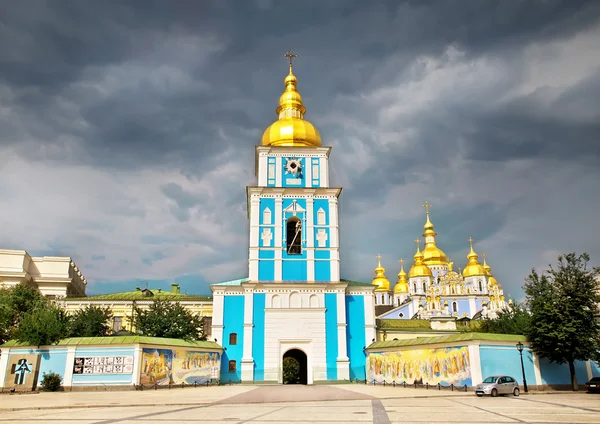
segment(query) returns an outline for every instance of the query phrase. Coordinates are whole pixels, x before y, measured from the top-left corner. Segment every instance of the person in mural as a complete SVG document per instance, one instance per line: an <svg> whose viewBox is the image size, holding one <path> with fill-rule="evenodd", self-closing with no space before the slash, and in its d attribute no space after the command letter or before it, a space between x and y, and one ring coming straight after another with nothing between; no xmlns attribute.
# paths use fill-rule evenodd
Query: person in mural
<svg viewBox="0 0 600 424"><path fill-rule="evenodd" d="M414 383L443 384L471 384L467 346L459 348L446 348L369 354L367 363L369 379L381 382L385 381L389 383L395 381L399 383L404 381L410 384Z"/></svg>

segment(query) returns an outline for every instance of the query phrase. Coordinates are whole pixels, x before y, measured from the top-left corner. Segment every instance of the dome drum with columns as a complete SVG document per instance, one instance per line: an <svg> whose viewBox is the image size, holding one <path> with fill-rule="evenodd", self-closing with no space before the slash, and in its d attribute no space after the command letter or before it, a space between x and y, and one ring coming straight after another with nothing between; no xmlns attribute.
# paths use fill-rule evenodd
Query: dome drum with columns
<svg viewBox="0 0 600 424"><path fill-rule="evenodd" d="M385 277L380 255L378 255L378 265L375 270L376 276L372 283L377 286L375 300L379 310L378 318L391 319L407 319L411 318L430 319L434 317L449 317L474 319L485 318L495 318L498 311L508 306L506 302L503 290L491 273L491 267L487 264L485 253L483 264L479 263L479 255L473 250L473 238L468 238L470 250L467 255L467 262L462 272L453 270L453 263L437 245L435 238L437 234L430 219L429 211L430 205L426 202L424 206L426 210L426 221L423 234L425 244L421 251L421 240L416 239L417 247L412 266L407 274L404 269L404 260L400 259L401 267L397 282L392 290L388 281ZM381 306L388 306L384 310Z"/></svg>

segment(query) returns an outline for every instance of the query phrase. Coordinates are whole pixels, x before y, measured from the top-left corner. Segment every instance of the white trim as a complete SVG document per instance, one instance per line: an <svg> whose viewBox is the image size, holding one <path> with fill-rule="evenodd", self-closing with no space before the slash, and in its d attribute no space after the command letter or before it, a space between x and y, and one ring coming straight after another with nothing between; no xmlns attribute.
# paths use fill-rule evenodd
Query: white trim
<svg viewBox="0 0 600 424"><path fill-rule="evenodd" d="M536 381L536 385L543 385L542 381L541 370L539 362L539 357L533 352L531 352L534 360L533 366L534 364L534 372Z"/></svg>
<svg viewBox="0 0 600 424"><path fill-rule="evenodd" d="M275 247L274 260L274 281L282 281L282 249L281 251L283 236L283 200L281 196L277 196L275 199L274 224L275 227L274 242L273 246Z"/></svg>
<svg viewBox="0 0 600 424"><path fill-rule="evenodd" d="M67 355L66 359L65 370L63 378L63 384L66 388L72 385L73 370L76 353L76 346L67 346ZM135 357L134 360L135 362Z"/></svg>
<svg viewBox="0 0 600 424"><path fill-rule="evenodd" d="M268 182L267 180L268 172L268 156L264 155L260 155L258 158L258 185L261 186L267 186Z"/></svg>
<svg viewBox="0 0 600 424"><path fill-rule="evenodd" d="M275 186L282 186L283 184L282 168L283 164L282 160L282 156L277 156L275 159Z"/></svg>
<svg viewBox="0 0 600 424"><path fill-rule="evenodd" d="M347 330L345 303L345 293L340 292L336 294L337 318L338 344L338 354L336 359L337 369L337 380L350 380L349 371L349 359L347 355L347 351L346 328Z"/></svg>
<svg viewBox="0 0 600 424"><path fill-rule="evenodd" d="M212 337L217 339L217 343L222 345L223 341L223 330L224 296L224 291L215 291L213 294L213 308L212 325L212 329L211 333Z"/></svg>
<svg viewBox="0 0 600 424"><path fill-rule="evenodd" d="M8 365L11 348L3 348L1 349L0 360L0 388L3 388L6 378L6 374L8 371Z"/></svg>
<svg viewBox="0 0 600 424"><path fill-rule="evenodd" d="M472 385L475 386L483 381L479 345L472 344L468 345L471 374Z"/></svg>
<svg viewBox="0 0 600 424"><path fill-rule="evenodd" d="M593 378L593 374L590 360L587 360L586 363L586 369L588 377L588 380L590 380Z"/></svg>
<svg viewBox="0 0 600 424"><path fill-rule="evenodd" d="M139 385L140 381L141 373L140 373L142 358L142 353L143 349L141 345L138 344L134 346L134 363L132 377L131 379L133 384Z"/></svg>
<svg viewBox="0 0 600 424"><path fill-rule="evenodd" d="M374 305L374 296L369 294L370 295L364 295L365 331L365 341L367 347L372 343L372 339L376 339L375 318Z"/></svg>
<svg viewBox="0 0 600 424"><path fill-rule="evenodd" d="M320 160L320 165L319 163L320 171L320 179L319 186L322 187L329 187L329 162L328 158L324 157L323 156Z"/></svg>
<svg viewBox="0 0 600 424"><path fill-rule="evenodd" d="M278 365L280 372L278 372L278 381L281 385L283 382L282 369L283 355L291 349L297 349L303 351L307 357L307 384L309 385L313 384L314 380L313 359L313 349L312 340L308 339L292 339L288 340L280 340L279 345L279 360Z"/></svg>
<svg viewBox="0 0 600 424"><path fill-rule="evenodd" d="M310 188L312 187L312 158L308 157L303 157L305 163L304 170L304 177L305 187Z"/></svg>

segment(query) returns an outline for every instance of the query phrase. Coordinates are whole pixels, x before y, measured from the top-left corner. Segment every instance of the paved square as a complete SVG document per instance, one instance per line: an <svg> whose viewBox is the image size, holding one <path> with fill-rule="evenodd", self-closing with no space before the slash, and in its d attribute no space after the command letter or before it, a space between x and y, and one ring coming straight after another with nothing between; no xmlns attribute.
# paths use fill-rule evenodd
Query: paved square
<svg viewBox="0 0 600 424"><path fill-rule="evenodd" d="M581 393L531 394L518 397L478 398L472 393L357 385L321 386L229 386L148 391L56 393L0 396L0 423L87 423L91 424L136 423L263 423L453 423L600 423L600 395Z"/></svg>

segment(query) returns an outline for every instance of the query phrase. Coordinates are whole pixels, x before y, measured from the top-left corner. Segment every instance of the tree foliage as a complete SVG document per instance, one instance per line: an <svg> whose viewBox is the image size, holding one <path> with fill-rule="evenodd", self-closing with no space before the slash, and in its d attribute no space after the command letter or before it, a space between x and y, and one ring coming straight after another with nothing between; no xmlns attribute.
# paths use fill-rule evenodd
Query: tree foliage
<svg viewBox="0 0 600 424"><path fill-rule="evenodd" d="M88 305L86 308L77 310L70 318L68 333L70 337L97 337L108 336L112 334L111 320L113 316L112 312L110 308L103 308L93 305Z"/></svg>
<svg viewBox="0 0 600 424"><path fill-rule="evenodd" d="M533 269L523 287L527 296L527 301L531 314L531 323L526 334L535 353L551 362L569 364L573 391L578 389L574 364L576 360L584 361L597 358L600 347L600 324L597 319L599 299L597 278L600 274L600 269L596 268L588 269L589 256L585 253L578 256L574 252L558 256L558 267L551 267L547 272L540 275Z"/></svg>
<svg viewBox="0 0 600 424"><path fill-rule="evenodd" d="M512 306L499 312L496 319L486 319L479 322L479 327L478 331L490 333L511 334L526 335L529 330L531 316L523 305L513 304Z"/></svg>
<svg viewBox="0 0 600 424"><path fill-rule="evenodd" d="M176 338L188 340L205 340L203 325L201 318L193 314L178 303L165 300L155 300L147 310L134 307L135 314L134 319L134 324L137 332L146 336L172 338Z"/></svg>
<svg viewBox="0 0 600 424"><path fill-rule="evenodd" d="M4 288L0 289L0 344L4 343L9 340L15 337L17 330L24 315L37 308L43 307L47 305L47 301L43 297L36 289L26 284L19 284L9 288Z"/></svg>
<svg viewBox="0 0 600 424"><path fill-rule="evenodd" d="M68 331L68 327L69 319L65 312L61 309L53 305L42 304L30 311L25 313L21 319L18 327L15 332L15 337L18 341L26 343L33 346L43 346L55 344L61 339L65 337Z"/></svg>

